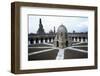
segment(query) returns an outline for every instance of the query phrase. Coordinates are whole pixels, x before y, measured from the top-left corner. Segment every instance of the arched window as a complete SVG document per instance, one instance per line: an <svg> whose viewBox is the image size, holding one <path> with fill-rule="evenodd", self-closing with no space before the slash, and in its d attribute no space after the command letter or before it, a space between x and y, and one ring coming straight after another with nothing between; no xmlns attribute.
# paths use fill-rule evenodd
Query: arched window
<svg viewBox="0 0 100 76"><path fill-rule="evenodd" d="M39 41L37 37L36 39L36 43L39 43Z"/></svg>
<svg viewBox="0 0 100 76"><path fill-rule="evenodd" d="M33 39L31 37L30 42L30 44L33 44Z"/></svg>
<svg viewBox="0 0 100 76"><path fill-rule="evenodd" d="M72 37L72 41L74 41L74 37Z"/></svg>
<svg viewBox="0 0 100 76"><path fill-rule="evenodd" d="M83 37L83 41L85 42L85 37Z"/></svg>
<svg viewBox="0 0 100 76"><path fill-rule="evenodd" d="M51 42L51 38L49 38L49 42Z"/></svg>
<svg viewBox="0 0 100 76"><path fill-rule="evenodd" d="M43 43L43 38L41 38L41 43Z"/></svg>
<svg viewBox="0 0 100 76"><path fill-rule="evenodd" d="M45 38L45 42L47 42L47 38Z"/></svg>
<svg viewBox="0 0 100 76"><path fill-rule="evenodd" d="M79 41L81 41L81 37L79 37Z"/></svg>
<svg viewBox="0 0 100 76"><path fill-rule="evenodd" d="M75 37L75 41L77 41L77 37Z"/></svg>

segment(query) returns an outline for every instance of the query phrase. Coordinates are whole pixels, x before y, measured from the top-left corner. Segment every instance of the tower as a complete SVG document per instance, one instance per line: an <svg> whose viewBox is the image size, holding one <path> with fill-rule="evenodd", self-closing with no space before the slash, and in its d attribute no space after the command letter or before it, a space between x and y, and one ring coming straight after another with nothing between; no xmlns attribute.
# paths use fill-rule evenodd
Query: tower
<svg viewBox="0 0 100 76"><path fill-rule="evenodd" d="M55 33L55 25L54 27L54 35Z"/></svg>
<svg viewBox="0 0 100 76"><path fill-rule="evenodd" d="M37 34L41 34L39 35L44 34L45 34L44 29L43 27L41 17L39 20L39 27L37 33Z"/></svg>

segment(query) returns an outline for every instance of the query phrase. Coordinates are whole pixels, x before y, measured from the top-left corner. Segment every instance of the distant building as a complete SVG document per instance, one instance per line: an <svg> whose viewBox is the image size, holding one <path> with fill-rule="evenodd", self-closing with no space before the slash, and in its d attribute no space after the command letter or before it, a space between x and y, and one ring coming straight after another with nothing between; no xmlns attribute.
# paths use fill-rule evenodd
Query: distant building
<svg viewBox="0 0 100 76"><path fill-rule="evenodd" d="M84 42L88 42L88 32L77 32L73 31L73 33L69 33L64 25L60 25L56 33L55 28L54 26L54 31L50 30L49 33L45 33L45 30L44 30L41 18L40 17L39 23L39 27L36 34L31 33L29 34L28 35L28 41L30 46L30 44L34 44L49 43L54 43L54 46L62 48L72 45L74 43Z"/></svg>
<svg viewBox="0 0 100 76"><path fill-rule="evenodd" d="M50 29L49 34L53 34L55 33L51 30Z"/></svg>

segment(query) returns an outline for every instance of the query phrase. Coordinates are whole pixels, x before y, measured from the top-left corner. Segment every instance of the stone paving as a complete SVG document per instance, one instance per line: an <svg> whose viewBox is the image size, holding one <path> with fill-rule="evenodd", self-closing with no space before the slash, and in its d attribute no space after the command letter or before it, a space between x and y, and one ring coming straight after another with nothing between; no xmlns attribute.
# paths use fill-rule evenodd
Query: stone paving
<svg viewBox="0 0 100 76"><path fill-rule="evenodd" d="M44 60L48 59L47 60L54 58L52 59L59 60L68 59L69 57L69 59L74 57L79 58L87 58L88 56L88 51L86 50L81 49L81 46L83 49L84 47L87 48L89 47L86 45L77 45L77 43L74 47L74 45L66 48L60 49L62 48L53 47L53 44L48 44L50 43L44 45L49 45L51 46L47 46L35 47L28 47L32 49L33 49L33 52L29 52L28 55L30 59L29 58L29 60L33 59L31 60L37 60L35 59L39 60L39 59L42 60L40 59ZM40 49L46 48L44 50L36 51L34 51L35 48ZM46 55L45 56L40 55L42 54ZM53 54L54 51L55 54ZM35 57L38 56L38 58ZM43 56L44 59L42 59ZM76 48L79 47L80 47L80 48ZM53 56L54 55L56 56ZM72 55L74 56L71 56ZM46 56L46 59L45 57ZM32 58L33 57L35 58Z"/></svg>

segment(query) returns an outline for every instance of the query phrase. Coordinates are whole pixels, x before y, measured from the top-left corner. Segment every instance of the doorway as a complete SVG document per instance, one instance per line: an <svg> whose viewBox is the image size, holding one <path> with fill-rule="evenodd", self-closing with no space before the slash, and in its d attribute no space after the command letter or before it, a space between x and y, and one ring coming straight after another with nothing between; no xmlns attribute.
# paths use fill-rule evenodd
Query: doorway
<svg viewBox="0 0 100 76"><path fill-rule="evenodd" d="M66 41L66 48L68 45L68 41Z"/></svg>
<svg viewBox="0 0 100 76"><path fill-rule="evenodd" d="M59 47L59 42L57 40L57 47Z"/></svg>

